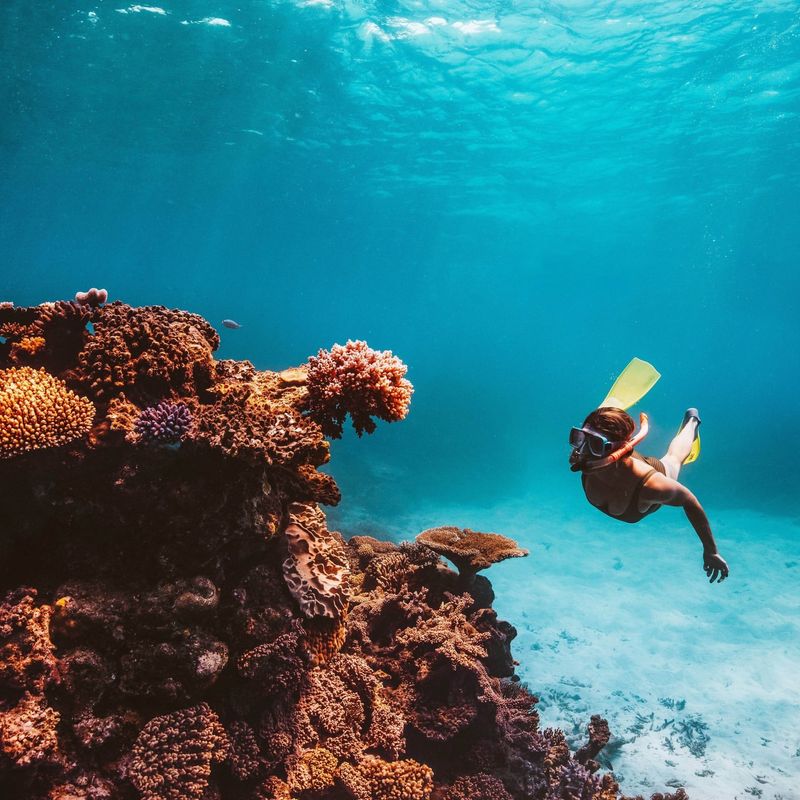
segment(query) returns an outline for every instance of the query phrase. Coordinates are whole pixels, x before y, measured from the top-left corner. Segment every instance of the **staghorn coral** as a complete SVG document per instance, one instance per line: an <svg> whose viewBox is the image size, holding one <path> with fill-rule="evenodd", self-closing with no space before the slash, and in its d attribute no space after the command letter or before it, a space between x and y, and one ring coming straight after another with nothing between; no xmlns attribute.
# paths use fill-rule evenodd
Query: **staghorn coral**
<svg viewBox="0 0 800 800"><path fill-rule="evenodd" d="M189 432L193 417L190 408L183 402L174 402L162 401L156 405L146 408L141 412L134 425L134 429L136 440L143 443L162 444L176 444L185 439Z"/></svg>
<svg viewBox="0 0 800 800"><path fill-rule="evenodd" d="M63 382L49 374L43 369L36 370L29 367L19 367L0 371L0 458L8 459L30 451L59 446L70 442L86 434L90 428L95 415L95 409L91 401L72 392Z"/></svg>
<svg viewBox="0 0 800 800"><path fill-rule="evenodd" d="M433 773L430 768L411 759L389 762L373 756L366 756L358 765L343 764L340 769L340 781L354 800L429 800L433 787Z"/></svg>
<svg viewBox="0 0 800 800"><path fill-rule="evenodd" d="M132 750L129 771L131 782L141 794L142 800L201 800L208 786L212 764L223 762L229 755L229 745L226 733L217 716L205 702L195 706L152 719L141 731Z"/></svg>
<svg viewBox="0 0 800 800"><path fill-rule="evenodd" d="M290 523L284 531L290 556L283 562L283 570L287 585L303 613L310 618L321 616L336 619L345 612L349 596L349 568L341 538L327 530L322 512L307 504L294 503L289 509Z"/></svg>
<svg viewBox="0 0 800 800"><path fill-rule="evenodd" d="M425 545L454 563L463 579L471 581L477 572L508 558L528 556L528 551L521 548L510 538L494 533L484 533L452 526L444 526L425 530L416 537L417 542Z"/></svg>
<svg viewBox="0 0 800 800"><path fill-rule="evenodd" d="M317 355L309 358L306 382L308 390L308 413L321 424L326 435L336 438L341 437L345 418L349 412L356 434L372 433L377 426L372 417L388 421L402 420L407 415L413 391L412 384L404 377L408 368L390 351L377 351L369 348L365 341L348 341L346 345L335 344L330 350L320 350Z"/></svg>

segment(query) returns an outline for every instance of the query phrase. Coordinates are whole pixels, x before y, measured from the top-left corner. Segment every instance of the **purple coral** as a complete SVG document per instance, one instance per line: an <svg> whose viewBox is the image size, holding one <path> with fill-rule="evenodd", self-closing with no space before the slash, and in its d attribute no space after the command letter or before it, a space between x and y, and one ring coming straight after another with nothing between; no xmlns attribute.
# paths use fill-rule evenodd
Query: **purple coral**
<svg viewBox="0 0 800 800"><path fill-rule="evenodd" d="M184 402L162 401L155 406L148 407L142 411L135 424L135 432L139 441L148 443L163 444L174 444L183 440L187 435L191 426L193 417L191 410Z"/></svg>

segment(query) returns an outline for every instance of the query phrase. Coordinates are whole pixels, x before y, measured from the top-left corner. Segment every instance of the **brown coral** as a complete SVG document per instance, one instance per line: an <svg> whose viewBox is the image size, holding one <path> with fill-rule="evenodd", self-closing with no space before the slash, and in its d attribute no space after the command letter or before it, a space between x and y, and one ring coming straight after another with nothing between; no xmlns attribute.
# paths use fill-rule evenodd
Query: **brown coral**
<svg viewBox="0 0 800 800"><path fill-rule="evenodd" d="M427 765L421 764L411 759L389 762L374 756L367 756L358 765L343 764L340 769L340 780L354 800L429 800L433 787L433 772Z"/></svg>
<svg viewBox="0 0 800 800"><path fill-rule="evenodd" d="M287 770L287 783L293 792L298 793L307 791L322 790L333 786L338 769L339 761L330 751L323 747L317 747L303 753L298 757L290 760Z"/></svg>
<svg viewBox="0 0 800 800"><path fill-rule="evenodd" d="M450 526L445 526L425 530L417 536L416 540L453 562L457 567L462 578L469 580L479 571L508 558L528 556L528 551L518 547L513 539L494 533L486 533Z"/></svg>
<svg viewBox="0 0 800 800"><path fill-rule="evenodd" d="M11 458L29 451L58 446L68 443L87 433L91 427L95 412L95 408L89 399L79 396L67 388L65 383L49 374L43 369L36 370L29 367L20 367L0 371L0 458Z"/></svg>
<svg viewBox="0 0 800 800"><path fill-rule="evenodd" d="M388 421L402 420L407 415L413 391L413 385L404 377L407 371L406 365L389 351L375 351L363 341L348 341L346 345L335 344L329 351L322 350L308 360L307 382L309 414L321 424L326 435L338 439L342 434L344 420L349 412L356 434L371 433L377 428L372 416Z"/></svg>
<svg viewBox="0 0 800 800"><path fill-rule="evenodd" d="M460 778L445 792L443 800L512 800L511 796L498 778L485 773Z"/></svg>
<svg viewBox="0 0 800 800"><path fill-rule="evenodd" d="M107 400L124 390L130 395L138 393L154 398L166 397L173 392L193 394L210 383L213 366L212 352L219 346L219 334L201 317L191 313L154 306L134 308L117 301L93 311L94 336L90 336L79 357L84 383L93 395Z"/></svg>
<svg viewBox="0 0 800 800"><path fill-rule="evenodd" d="M58 713L48 705L44 697L26 693L15 707L8 711L0 711L0 765L5 758L17 767L23 767L46 759L57 747L57 738L56 727L60 718Z"/></svg>
<svg viewBox="0 0 800 800"><path fill-rule="evenodd" d="M208 786L212 764L222 762L228 757L229 745L225 731L216 715L205 702L195 706L153 718L141 731L132 750L129 773L131 781L141 794L143 800L201 800Z"/></svg>
<svg viewBox="0 0 800 800"><path fill-rule="evenodd" d="M283 565L284 576L288 587L304 614L310 618L320 616L335 619L340 618L345 611L349 597L349 566L341 538L327 530L323 513L309 504L293 503L289 509L290 522L285 531L289 554Z"/></svg>

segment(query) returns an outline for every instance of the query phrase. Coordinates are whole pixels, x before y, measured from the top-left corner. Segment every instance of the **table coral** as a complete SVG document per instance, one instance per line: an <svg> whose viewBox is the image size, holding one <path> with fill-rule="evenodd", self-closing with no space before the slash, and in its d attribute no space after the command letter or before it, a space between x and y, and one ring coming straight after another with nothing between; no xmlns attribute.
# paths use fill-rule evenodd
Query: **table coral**
<svg viewBox="0 0 800 800"><path fill-rule="evenodd" d="M462 577L469 581L479 571L508 558L524 557L528 555L528 551L520 548L513 539L494 533L484 533L468 529L462 529L452 526L444 526L426 530L417 535L417 541L425 545L454 563Z"/></svg>
<svg viewBox="0 0 800 800"><path fill-rule="evenodd" d="M154 718L142 729L132 750L129 771L131 781L140 793L142 800L201 800L208 786L212 765L228 758L229 746L226 733L217 716L205 702L192 707Z"/></svg>
<svg viewBox="0 0 800 800"><path fill-rule="evenodd" d="M307 385L309 398L308 413L321 424L327 436L341 438L345 418L349 412L357 436L372 432L377 428L372 416L387 421L402 420L407 415L413 391L412 385L405 377L407 366L389 351L377 351L370 348L365 341L348 341L344 346L336 344L329 350L322 350L308 360Z"/></svg>
<svg viewBox="0 0 800 800"><path fill-rule="evenodd" d="M86 434L91 427L95 414L95 408L91 401L72 392L65 383L49 374L43 369L38 370L28 367L18 367L0 371L0 458L8 459L30 451L59 446L70 442Z"/></svg>

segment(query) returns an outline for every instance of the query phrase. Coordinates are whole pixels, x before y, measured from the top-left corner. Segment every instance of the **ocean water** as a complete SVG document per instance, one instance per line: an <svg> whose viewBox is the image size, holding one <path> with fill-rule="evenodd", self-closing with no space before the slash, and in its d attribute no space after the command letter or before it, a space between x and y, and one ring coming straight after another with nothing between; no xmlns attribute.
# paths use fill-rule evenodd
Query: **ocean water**
<svg viewBox="0 0 800 800"><path fill-rule="evenodd" d="M582 731L591 713L606 714L616 737L606 757L628 793L685 785L694 800L800 798L800 706L798 702L800 533L797 405L800 375L800 13L790 1L360 2L341 0L128 3L123 1L37 3L5 0L0 7L3 70L0 74L0 297L24 305L61 298L95 285L132 304L158 303L198 311L221 328L221 354L273 369L300 363L319 349L356 337L402 357L416 389L409 418L361 440L350 433L333 445L331 466L344 495L329 519L343 531L409 538L433 524L454 524L514 535L532 554L492 569L499 612L519 628L515 652L523 677L540 696L544 723ZM601 400L617 373L635 355L653 362L664 376L643 403L653 426L644 451L661 456L688 406L697 405L703 417L701 458L681 475L704 505L732 575L720 586L704 581L699 543L679 509L666 509L631 527L592 511L567 467L567 431ZM222 330L221 319L236 318L242 329Z"/></svg>

